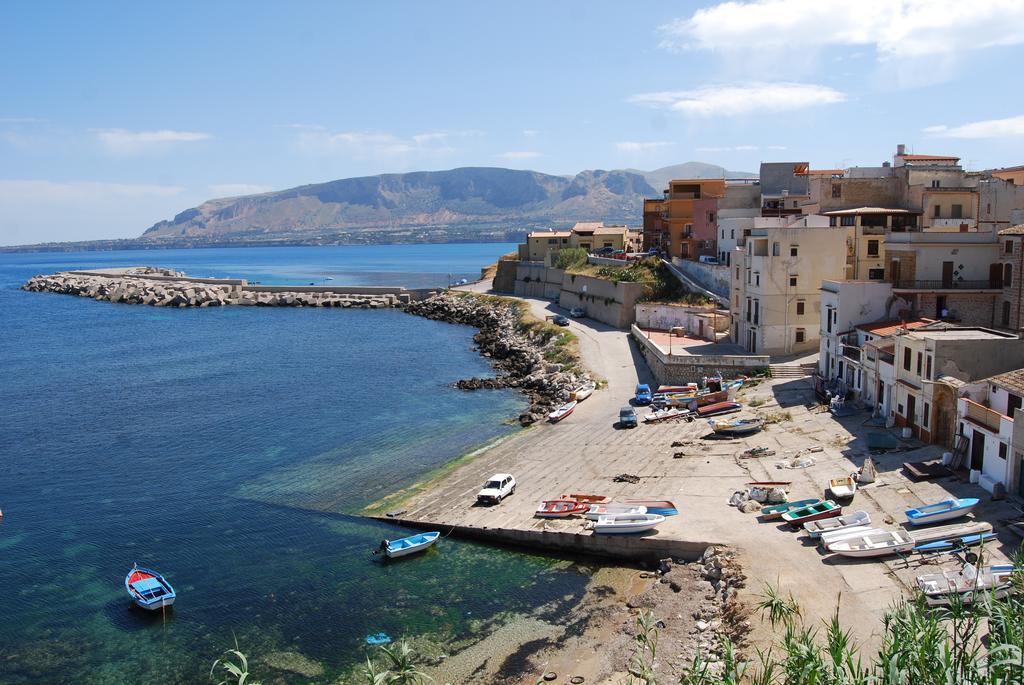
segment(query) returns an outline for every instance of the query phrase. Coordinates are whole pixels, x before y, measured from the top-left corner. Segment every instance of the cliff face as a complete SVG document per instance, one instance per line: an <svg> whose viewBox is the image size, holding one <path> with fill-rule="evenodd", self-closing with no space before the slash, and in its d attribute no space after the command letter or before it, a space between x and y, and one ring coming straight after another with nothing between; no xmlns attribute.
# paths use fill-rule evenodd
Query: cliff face
<svg viewBox="0 0 1024 685"><path fill-rule="evenodd" d="M392 174L345 179L262 194L212 200L182 212L169 221L160 221L143 233L146 238L200 238L316 235L320 232L400 229L444 225L486 225L564 222L582 220L639 223L643 198L660 196L660 190L651 185L642 171L585 171L571 177L500 168L470 167L445 171ZM709 167L723 173L721 167Z"/></svg>

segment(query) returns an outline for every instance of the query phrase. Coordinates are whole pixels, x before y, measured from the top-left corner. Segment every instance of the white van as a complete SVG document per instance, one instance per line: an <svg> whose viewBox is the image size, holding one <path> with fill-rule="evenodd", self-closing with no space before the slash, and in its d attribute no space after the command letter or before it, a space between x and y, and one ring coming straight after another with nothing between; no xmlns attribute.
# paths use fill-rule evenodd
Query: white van
<svg viewBox="0 0 1024 685"><path fill-rule="evenodd" d="M699 256L698 261L701 263L712 265L719 265L720 263L718 259L714 256L702 255L704 256Z"/></svg>

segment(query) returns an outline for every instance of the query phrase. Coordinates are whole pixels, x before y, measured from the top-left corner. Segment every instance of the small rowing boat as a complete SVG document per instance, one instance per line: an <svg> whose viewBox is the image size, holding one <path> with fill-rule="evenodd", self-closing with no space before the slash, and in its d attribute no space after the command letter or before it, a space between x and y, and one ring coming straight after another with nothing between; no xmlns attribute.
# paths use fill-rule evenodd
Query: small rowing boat
<svg viewBox="0 0 1024 685"><path fill-rule="evenodd" d="M548 420L553 423L556 423L564 419L572 413L578 403L576 400L574 400L562 405L553 411L548 416Z"/></svg>
<svg viewBox="0 0 1024 685"><path fill-rule="evenodd" d="M384 552L387 558L395 558L407 556L416 553L424 551L436 543L440 536L440 532L428 532L392 541L386 539L381 541L380 550Z"/></svg>
<svg viewBox="0 0 1024 685"><path fill-rule="evenodd" d="M820 545L827 549L834 543L848 538L866 535L878 532L885 532L885 529L878 528L874 528L868 525L862 526L855 526L821 534L818 539Z"/></svg>
<svg viewBox="0 0 1024 685"><path fill-rule="evenodd" d="M835 517L842 515L842 507L831 500L827 500L801 508L794 509L782 514L782 519L795 527L801 528L806 522Z"/></svg>
<svg viewBox="0 0 1024 685"><path fill-rule="evenodd" d="M615 515L638 514L644 514L648 513L647 508L641 505L621 504L616 504L590 504L588 510L585 514L585 518L593 520L597 520L600 516Z"/></svg>
<svg viewBox="0 0 1024 685"><path fill-rule="evenodd" d="M160 572L135 566L127 574L124 581L126 590L136 605L143 609L152 611L169 607L174 604L176 597L175 590Z"/></svg>
<svg viewBox="0 0 1024 685"><path fill-rule="evenodd" d="M533 516L543 518L565 518L575 514L585 513L588 510L590 505L574 501L566 500L553 500L541 502Z"/></svg>
<svg viewBox="0 0 1024 685"><path fill-rule="evenodd" d="M589 382L582 385L573 392L572 399L578 402L584 400L593 394L596 388L596 384L593 382Z"/></svg>
<svg viewBox="0 0 1024 685"><path fill-rule="evenodd" d="M857 482L850 476L840 478L830 479L828 488L834 499L849 499L854 497L857 487Z"/></svg>
<svg viewBox="0 0 1024 685"><path fill-rule="evenodd" d="M983 533L947 539L921 544L914 547L914 551L923 553L952 551L983 544L997 537L994 533Z"/></svg>
<svg viewBox="0 0 1024 685"><path fill-rule="evenodd" d="M696 412L699 417L703 418L712 416L740 411L742 407L739 403L726 401L727 402L719 402L699 407Z"/></svg>
<svg viewBox="0 0 1024 685"><path fill-rule="evenodd" d="M919 576L916 580L919 588L924 595L926 603L930 606L945 606L951 603L954 596L959 596L961 604L972 604L978 596L984 597L991 596L996 599L1004 598L1013 592L1012 576L1018 570L1011 565L1001 565L978 568L971 564L965 564L962 570L958 572L947 571Z"/></svg>
<svg viewBox="0 0 1024 685"><path fill-rule="evenodd" d="M759 418L751 419L719 420L710 419L709 423L716 434L730 436L735 436L748 435L760 431L763 426L763 420Z"/></svg>
<svg viewBox="0 0 1024 685"><path fill-rule="evenodd" d="M749 481L744 484L749 487L772 488L782 488L787 489L792 483L792 481Z"/></svg>
<svg viewBox="0 0 1024 685"><path fill-rule="evenodd" d="M915 544L913 537L905 531L901 530L874 532L847 538L830 544L828 549L833 552L842 556L861 558L883 556L911 551Z"/></svg>
<svg viewBox="0 0 1024 685"><path fill-rule="evenodd" d="M764 521L773 520L781 518L787 512L822 502L821 498L811 498L772 505L762 508L760 513Z"/></svg>
<svg viewBox="0 0 1024 685"><path fill-rule="evenodd" d="M842 516L814 521L810 521L804 524L804 528L811 538L818 538L824 533L832 532L843 529L861 526L868 526L871 522L870 515L865 511L857 511Z"/></svg>
<svg viewBox="0 0 1024 685"><path fill-rule="evenodd" d="M908 521L912 525L919 525L941 521L956 519L965 516L970 513L979 502L979 498L954 498L905 511Z"/></svg>
<svg viewBox="0 0 1024 685"><path fill-rule="evenodd" d="M601 516L594 522L593 530L594 534L632 534L645 532L654 528L665 520L665 516L656 514L645 513L647 514L617 514Z"/></svg>
<svg viewBox="0 0 1024 685"><path fill-rule="evenodd" d="M560 499L584 503L603 503L608 501L608 497L594 494L574 493L560 495Z"/></svg>
<svg viewBox="0 0 1024 685"><path fill-rule="evenodd" d="M669 516L678 515L678 510L673 502L669 501L648 500L638 499L626 499L625 503L645 506L648 514L655 514L663 516Z"/></svg>
<svg viewBox="0 0 1024 685"><path fill-rule="evenodd" d="M644 423L654 423L684 417L690 413L688 409L672 408L672 407L653 411L643 417Z"/></svg>

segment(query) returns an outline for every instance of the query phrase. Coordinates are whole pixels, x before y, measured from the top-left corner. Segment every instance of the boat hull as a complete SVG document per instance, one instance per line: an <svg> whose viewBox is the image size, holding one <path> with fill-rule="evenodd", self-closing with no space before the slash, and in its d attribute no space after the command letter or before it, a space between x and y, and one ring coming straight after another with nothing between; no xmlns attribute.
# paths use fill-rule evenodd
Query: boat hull
<svg viewBox="0 0 1024 685"><path fill-rule="evenodd" d="M646 532L655 528L666 520L663 515L648 514L641 515L621 515L601 516L594 524L593 533L597 535L620 534L636 534Z"/></svg>
<svg viewBox="0 0 1024 685"><path fill-rule="evenodd" d="M908 522L912 525L922 525L961 518L971 513L980 500L974 498L963 498L965 499L950 500L932 505L928 505L915 509L910 509L905 512Z"/></svg>
<svg viewBox="0 0 1024 685"><path fill-rule="evenodd" d="M387 558L400 558L425 551L435 544L439 537L439 533L428 533L398 540L391 542L384 551Z"/></svg>
<svg viewBox="0 0 1024 685"><path fill-rule="evenodd" d="M824 533L837 531L854 527L866 526L871 523L870 515L863 511L860 511L834 518L808 522L804 527L809 536L813 538L818 538Z"/></svg>
<svg viewBox="0 0 1024 685"><path fill-rule="evenodd" d="M161 599L154 603L143 603L137 599L133 599L135 606L146 611L156 611L168 608L174 604L176 599L175 596L167 599Z"/></svg>

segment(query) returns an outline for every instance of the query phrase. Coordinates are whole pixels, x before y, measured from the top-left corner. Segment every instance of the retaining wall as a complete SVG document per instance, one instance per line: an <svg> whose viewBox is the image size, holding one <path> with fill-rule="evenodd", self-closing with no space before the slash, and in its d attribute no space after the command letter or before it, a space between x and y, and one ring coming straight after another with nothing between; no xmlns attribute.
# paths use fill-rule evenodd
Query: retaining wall
<svg viewBox="0 0 1024 685"><path fill-rule="evenodd" d="M711 265L689 260L673 258L672 263L687 276L706 289L724 298L729 298L730 284L729 268L723 265Z"/></svg>
<svg viewBox="0 0 1024 685"><path fill-rule="evenodd" d="M633 324L631 331L643 356L659 384L670 385L700 382L704 377L720 375L726 379L764 369L769 366L769 357L765 355L668 355L647 338L637 326Z"/></svg>

